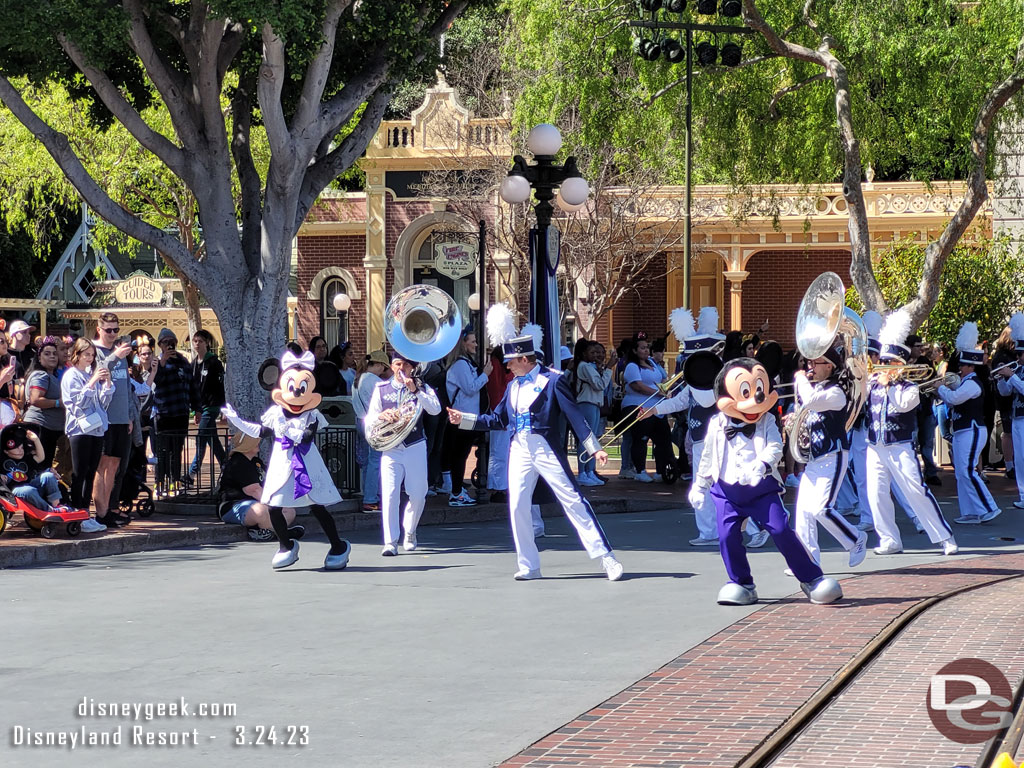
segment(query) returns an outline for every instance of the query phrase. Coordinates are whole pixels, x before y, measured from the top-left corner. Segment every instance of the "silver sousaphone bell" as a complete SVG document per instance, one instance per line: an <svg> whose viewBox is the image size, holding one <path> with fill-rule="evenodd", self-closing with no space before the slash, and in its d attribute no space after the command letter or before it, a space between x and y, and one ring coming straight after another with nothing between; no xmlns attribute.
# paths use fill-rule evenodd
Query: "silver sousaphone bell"
<svg viewBox="0 0 1024 768"><path fill-rule="evenodd" d="M441 359L454 349L463 330L461 312L452 297L442 290L434 286L419 284L405 287L393 296L386 307L384 319L384 332L390 344L402 356L417 362L428 362Z"/></svg>
<svg viewBox="0 0 1024 768"><path fill-rule="evenodd" d="M399 355L416 362L429 362L443 358L455 348L463 330L461 314L454 300L445 292L434 286L418 284L404 288L394 295L385 309L384 330L388 341ZM402 443L418 422L423 409L417 397L409 397L398 404L399 420L390 422L378 420L367 428L367 443L376 450L386 451Z"/></svg>

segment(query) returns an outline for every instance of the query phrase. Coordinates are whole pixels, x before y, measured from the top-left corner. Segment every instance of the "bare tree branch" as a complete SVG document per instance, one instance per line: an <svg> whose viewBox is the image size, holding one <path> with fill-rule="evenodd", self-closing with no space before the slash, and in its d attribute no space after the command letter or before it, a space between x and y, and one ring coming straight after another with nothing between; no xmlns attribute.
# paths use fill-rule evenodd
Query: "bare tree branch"
<svg viewBox="0 0 1024 768"><path fill-rule="evenodd" d="M253 159L251 144L252 95L256 89L255 76L249 76L238 85L233 97L231 109L232 121L231 150L240 184L240 208L242 232L242 250L250 274L257 275L259 268L259 254L260 226L262 217L261 196L261 181Z"/></svg>
<svg viewBox="0 0 1024 768"><path fill-rule="evenodd" d="M174 174L186 181L193 179L192 169L184 153L168 139L149 127L138 112L124 97L105 72L89 64L81 50L62 34L58 34L58 39L63 49L79 69L85 74L96 93L111 112L139 142L144 147L165 163Z"/></svg>
<svg viewBox="0 0 1024 768"><path fill-rule="evenodd" d="M293 129L302 130L308 125L312 123L319 113L333 57L339 20L342 14L351 4L353 0L332 0L327 7L321 31L322 40L319 49L307 68L298 109L293 121Z"/></svg>
<svg viewBox="0 0 1024 768"><path fill-rule="evenodd" d="M276 161L280 158L276 165L291 165L295 158L295 150L285 118L281 97L286 77L284 51L284 43L269 24L265 24L262 31L263 49L263 62L261 66L258 89L259 102L272 154Z"/></svg>
<svg viewBox="0 0 1024 768"><path fill-rule="evenodd" d="M828 79L827 73L822 72L804 80L781 89L774 94L769 105L768 110L773 118L778 119L780 116L778 109L779 102L787 95L797 91L810 84Z"/></svg>

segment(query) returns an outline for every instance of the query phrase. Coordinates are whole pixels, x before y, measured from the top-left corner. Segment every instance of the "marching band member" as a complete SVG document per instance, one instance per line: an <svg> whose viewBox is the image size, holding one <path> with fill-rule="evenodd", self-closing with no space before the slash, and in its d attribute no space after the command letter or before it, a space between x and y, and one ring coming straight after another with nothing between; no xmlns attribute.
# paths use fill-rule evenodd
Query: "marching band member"
<svg viewBox="0 0 1024 768"><path fill-rule="evenodd" d="M953 434L952 452L957 485L958 502L961 515L953 521L960 524L977 524L994 519L1001 512L977 470L978 461L983 447L988 439L988 431L984 423L983 402L983 391L975 372L976 365L984 365L984 352L977 348L978 328L974 322L967 322L961 328L955 342L959 355L960 384L955 390L943 385L938 387L936 394L950 409L949 417Z"/></svg>
<svg viewBox="0 0 1024 768"><path fill-rule="evenodd" d="M875 526L880 538L880 545L873 550L877 554L895 554L903 551L899 530L895 522L895 511L890 486L895 483L917 515L931 541L942 544L945 555L957 554L958 548L948 524L943 517L935 497L924 483L912 442L916 418L914 411L920 401L917 385L887 371L883 371L872 377L867 394L868 426L866 460L866 480L868 497ZM910 356L910 349L903 344L910 330L910 319L905 310L898 310L887 317L880 333L881 360L897 366L905 365Z"/></svg>
<svg viewBox="0 0 1024 768"><path fill-rule="evenodd" d="M809 410L806 424L810 438L809 451L810 459L800 480L796 502L795 530L813 560L820 565L817 529L818 522L849 552L849 566L854 567L862 562L866 554L867 534L848 523L835 509L836 498L848 465L850 441L845 426L849 410L849 402L843 388L837 380L837 374L844 366L842 352L831 346L823 356L808 362L810 375L802 371L796 372L794 379L798 405Z"/></svg>
<svg viewBox="0 0 1024 768"><path fill-rule="evenodd" d="M492 413L476 416L452 409L448 410L450 422L462 429L477 430L508 430L512 435L508 462L511 521L519 568L513 578L521 581L541 578L539 553L535 542L531 510L532 496L539 478L543 477L561 505L591 558L600 558L609 580L617 582L623 575L622 565L618 562L590 504L581 493L564 452L558 451L559 419L563 413L588 450L602 466L608 459L575 403L570 386L558 371L539 365L537 357L539 326L528 326L523 329L528 334L508 340L504 345L504 359L516 378L509 384L501 401Z"/></svg>
<svg viewBox="0 0 1024 768"><path fill-rule="evenodd" d="M850 434L851 445L850 452L850 461L853 478L853 484L857 494L857 505L859 512L858 530L867 532L875 530L866 489L867 426L869 419L869 407L864 407L854 424ZM867 310L861 318L867 333L867 350L869 359L872 365L879 365L881 347L878 338L882 325L882 316L874 310Z"/></svg>
<svg viewBox="0 0 1024 768"><path fill-rule="evenodd" d="M416 530L424 508L427 490L427 462L426 443L421 414L417 422L402 443L381 453L381 475L382 524L384 541L382 556L396 556L399 533L398 509L403 482L408 497L403 520L404 533L403 546L404 551L414 551L417 546ZM378 420L394 423L402 418L402 410L411 406L414 399L422 406L423 412L434 415L441 413L441 404L433 389L413 378L414 363L397 352L392 353L391 369L394 374L391 379L377 384L372 395L365 419L367 435Z"/></svg>
<svg viewBox="0 0 1024 768"><path fill-rule="evenodd" d="M1019 471L1015 472L1019 499L1013 503L1016 508L1024 510L1024 313L1017 312L1010 319L1009 323L1014 341L1017 358L1017 365L1008 365L995 374L1000 377L996 384L1000 395L1012 396L1012 417L1011 426L1014 457L1020 457L1021 465Z"/></svg>

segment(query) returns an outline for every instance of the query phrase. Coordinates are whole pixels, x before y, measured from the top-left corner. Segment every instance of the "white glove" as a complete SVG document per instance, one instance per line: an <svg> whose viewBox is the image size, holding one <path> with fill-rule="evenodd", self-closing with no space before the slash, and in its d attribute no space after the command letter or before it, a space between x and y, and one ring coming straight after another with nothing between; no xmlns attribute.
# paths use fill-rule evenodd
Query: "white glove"
<svg viewBox="0 0 1024 768"><path fill-rule="evenodd" d="M298 419L289 419L284 430L284 435L294 443L300 443L303 437L305 428L299 421Z"/></svg>
<svg viewBox="0 0 1024 768"><path fill-rule="evenodd" d="M707 490L696 483L694 483L691 487L687 498L690 504L695 510L703 507L706 502L707 494Z"/></svg>
<svg viewBox="0 0 1024 768"><path fill-rule="evenodd" d="M230 404L225 403L221 408L221 414L239 431L252 437L260 438L261 430L260 425L242 420Z"/></svg>

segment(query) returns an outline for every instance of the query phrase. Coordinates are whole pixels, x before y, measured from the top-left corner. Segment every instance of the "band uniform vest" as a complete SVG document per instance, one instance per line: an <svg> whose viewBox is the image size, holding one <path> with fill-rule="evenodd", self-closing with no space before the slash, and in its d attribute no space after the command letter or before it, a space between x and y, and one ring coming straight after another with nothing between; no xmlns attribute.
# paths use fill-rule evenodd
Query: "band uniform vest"
<svg viewBox="0 0 1024 768"><path fill-rule="evenodd" d="M702 442L705 438L710 419L718 410L717 405L705 406L701 405L691 398L687 418L688 429L693 442Z"/></svg>
<svg viewBox="0 0 1024 768"><path fill-rule="evenodd" d="M1014 390L1012 392L1012 420L1024 419L1024 395ZM1024 366L1018 366L1014 376L1020 379L1024 380Z"/></svg>
<svg viewBox="0 0 1024 768"><path fill-rule="evenodd" d="M849 450L851 443L845 424L849 410L849 402L844 408L822 412L810 411L805 423L809 437L809 454L813 460L841 450ZM816 390L837 386L834 381L815 383Z"/></svg>
<svg viewBox="0 0 1024 768"><path fill-rule="evenodd" d="M984 414L984 390L977 396L957 405L948 404L951 427L953 433L968 429L975 425L980 426L985 425ZM974 379L981 387L981 383L977 381L976 374L971 373L963 377L961 386L968 381Z"/></svg>
<svg viewBox="0 0 1024 768"><path fill-rule="evenodd" d="M868 413L868 441L873 444L893 444L912 441L916 425L916 408L902 414L889 407L886 388L873 381L869 386L866 409ZM914 386L907 382L898 382L889 386L900 387Z"/></svg>

